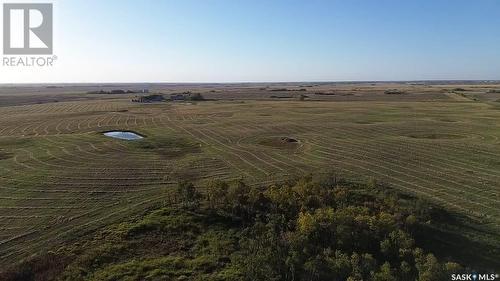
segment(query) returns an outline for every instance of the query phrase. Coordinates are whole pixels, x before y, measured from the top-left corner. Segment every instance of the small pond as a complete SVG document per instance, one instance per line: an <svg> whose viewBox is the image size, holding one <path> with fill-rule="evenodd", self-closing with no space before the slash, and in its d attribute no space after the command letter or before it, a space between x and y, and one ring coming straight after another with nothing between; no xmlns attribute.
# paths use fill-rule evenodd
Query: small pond
<svg viewBox="0 0 500 281"><path fill-rule="evenodd" d="M136 133L128 131L110 131L108 132L107 132L102 133L106 136L119 139L126 140L134 140L143 139L144 137Z"/></svg>

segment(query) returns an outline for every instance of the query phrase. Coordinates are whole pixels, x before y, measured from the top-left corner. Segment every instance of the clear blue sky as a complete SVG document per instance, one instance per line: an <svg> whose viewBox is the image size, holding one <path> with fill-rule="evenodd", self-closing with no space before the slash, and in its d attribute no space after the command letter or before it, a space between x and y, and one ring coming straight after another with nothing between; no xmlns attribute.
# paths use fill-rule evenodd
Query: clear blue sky
<svg viewBox="0 0 500 281"><path fill-rule="evenodd" d="M0 82L205 82L381 80L457 79L500 79L500 0L345 0L341 1L291 0L211 0L143 1L61 0L54 2L55 16L55 38L54 51L59 57L54 68L22 70L1 68Z"/></svg>

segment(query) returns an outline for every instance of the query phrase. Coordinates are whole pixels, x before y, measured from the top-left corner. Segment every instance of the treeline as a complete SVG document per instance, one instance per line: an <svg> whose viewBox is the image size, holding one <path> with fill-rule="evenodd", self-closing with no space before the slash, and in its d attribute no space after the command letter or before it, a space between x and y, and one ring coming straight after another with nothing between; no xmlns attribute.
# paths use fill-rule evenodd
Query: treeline
<svg viewBox="0 0 500 281"><path fill-rule="evenodd" d="M222 181L214 181L208 185L204 196L197 192L193 184L185 183L179 184L178 193L183 206L187 208L197 208L202 198L206 200L207 208L218 215L240 221L243 227L238 241L239 247L233 258L242 280L371 280L378 281L401 280L448 280L452 273L459 273L462 269L458 263L440 261L431 253L427 253L416 245L412 234L417 225L430 219L429 206L420 201L404 201L394 193L379 191L376 182L358 189L333 177L327 177L315 182L312 177L306 177L297 181L273 185L265 189L250 187L241 181L231 185Z"/></svg>
<svg viewBox="0 0 500 281"><path fill-rule="evenodd" d="M87 94L123 94L140 93L148 93L149 91L144 89L142 90L130 90L116 89L114 90L106 91L102 90L92 91L88 91Z"/></svg>
<svg viewBox="0 0 500 281"><path fill-rule="evenodd" d="M384 94L391 95L401 95L406 94L406 92L399 90L395 89L392 89L384 91Z"/></svg>
<svg viewBox="0 0 500 281"><path fill-rule="evenodd" d="M304 92L308 90L306 89L301 88L297 89L280 88L271 88L273 89L268 89L269 91L278 92L295 92L299 91L300 92Z"/></svg>
<svg viewBox="0 0 500 281"><path fill-rule="evenodd" d="M186 92L178 93L174 93L170 95L171 100L174 101L204 101L206 100L202 94L200 93L195 93L188 91Z"/></svg>
<svg viewBox="0 0 500 281"><path fill-rule="evenodd" d="M164 96L161 94L150 94L152 95L142 96L137 96L133 99L130 101L135 102L143 103L156 102L160 102L165 100Z"/></svg>
<svg viewBox="0 0 500 281"><path fill-rule="evenodd" d="M331 174L313 177L308 176L263 187L251 186L240 180L232 182L215 180L201 187L189 182L180 182L176 188L165 192L163 206L137 218L108 227L89 240L33 259L0 276L0 280L37 280L41 276L48 280L238 280L242 281L275 280L294 280L404 281L408 280L429 281L450 280L452 274L467 270L457 263L441 259L418 244L415 236L421 232L421 226L432 220L435 209L423 201L400 195L375 181L364 184L350 182Z"/></svg>

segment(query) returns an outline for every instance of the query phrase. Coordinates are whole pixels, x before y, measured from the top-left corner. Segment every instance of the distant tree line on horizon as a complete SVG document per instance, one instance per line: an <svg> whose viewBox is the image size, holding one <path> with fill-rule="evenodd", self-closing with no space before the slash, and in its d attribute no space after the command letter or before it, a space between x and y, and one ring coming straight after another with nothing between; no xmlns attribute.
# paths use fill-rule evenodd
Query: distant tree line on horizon
<svg viewBox="0 0 500 281"><path fill-rule="evenodd" d="M116 90L103 91L105 90L89 91L88 90L87 94L123 94L140 93L149 93L149 90L145 89L137 90L132 90L114 89Z"/></svg>

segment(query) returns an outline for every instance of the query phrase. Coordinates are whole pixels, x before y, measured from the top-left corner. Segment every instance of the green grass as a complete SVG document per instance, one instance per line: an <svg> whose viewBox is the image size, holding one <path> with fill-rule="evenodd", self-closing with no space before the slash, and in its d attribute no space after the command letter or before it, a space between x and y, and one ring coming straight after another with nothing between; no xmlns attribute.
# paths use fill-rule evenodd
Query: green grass
<svg viewBox="0 0 500 281"><path fill-rule="evenodd" d="M135 142L128 144L131 149L136 150L140 150L146 152L153 152L167 158L173 158L185 156L186 154L193 153L201 153L200 145L188 138L175 136L165 136L161 135L159 136L153 136L145 138Z"/></svg>

